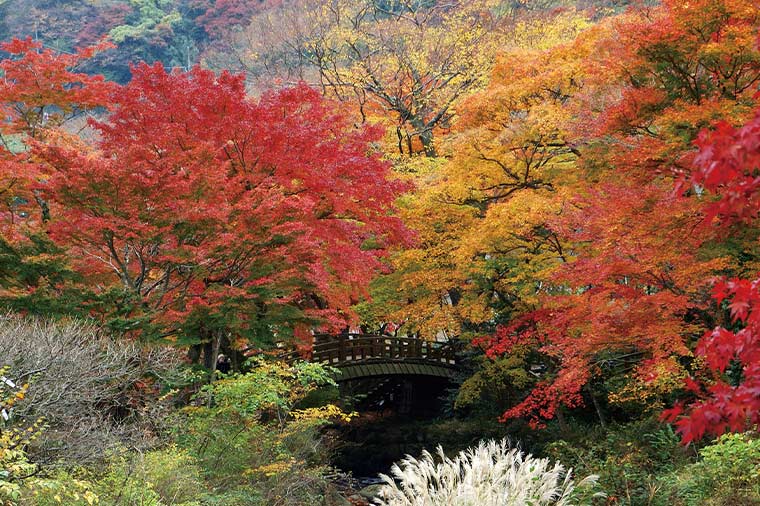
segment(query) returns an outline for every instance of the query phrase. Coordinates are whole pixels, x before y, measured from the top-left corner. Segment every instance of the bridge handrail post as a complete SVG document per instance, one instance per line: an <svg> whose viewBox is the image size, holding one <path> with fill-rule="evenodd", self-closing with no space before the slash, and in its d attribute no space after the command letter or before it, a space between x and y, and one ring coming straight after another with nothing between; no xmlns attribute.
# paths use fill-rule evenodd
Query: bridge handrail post
<svg viewBox="0 0 760 506"><path fill-rule="evenodd" d="M440 361L441 359L441 352L440 347L434 345L438 344L434 342L431 342L430 345L429 359L432 360L436 361Z"/></svg>
<svg viewBox="0 0 760 506"><path fill-rule="evenodd" d="M449 343L447 347L447 354L446 359L447 363L451 363L455 362L456 358L456 350L455 346L451 343Z"/></svg>
<svg viewBox="0 0 760 506"><path fill-rule="evenodd" d="M347 337L341 334L338 338L338 363L346 362L347 358Z"/></svg>

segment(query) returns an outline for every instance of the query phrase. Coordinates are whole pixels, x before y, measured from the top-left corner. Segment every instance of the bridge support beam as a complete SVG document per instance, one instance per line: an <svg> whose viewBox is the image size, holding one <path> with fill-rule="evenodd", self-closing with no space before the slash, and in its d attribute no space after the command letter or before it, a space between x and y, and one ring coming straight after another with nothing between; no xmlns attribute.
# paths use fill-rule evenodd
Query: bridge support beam
<svg viewBox="0 0 760 506"><path fill-rule="evenodd" d="M407 415L413 412L415 397L414 384L410 379L406 378L402 380L402 383L399 394L400 396L398 407L399 414Z"/></svg>

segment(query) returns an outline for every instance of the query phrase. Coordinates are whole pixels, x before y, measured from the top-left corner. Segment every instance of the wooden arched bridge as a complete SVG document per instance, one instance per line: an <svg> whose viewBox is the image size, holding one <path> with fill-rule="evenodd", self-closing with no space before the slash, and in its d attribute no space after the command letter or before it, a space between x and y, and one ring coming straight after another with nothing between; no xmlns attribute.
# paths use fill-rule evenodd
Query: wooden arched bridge
<svg viewBox="0 0 760 506"><path fill-rule="evenodd" d="M316 335L310 360L337 368L341 373L337 379L340 382L354 379L384 376L429 376L447 378L453 378L457 368L455 350L450 343L435 342L413 337L396 337L383 335L361 334L341 334L337 336L327 335Z"/></svg>

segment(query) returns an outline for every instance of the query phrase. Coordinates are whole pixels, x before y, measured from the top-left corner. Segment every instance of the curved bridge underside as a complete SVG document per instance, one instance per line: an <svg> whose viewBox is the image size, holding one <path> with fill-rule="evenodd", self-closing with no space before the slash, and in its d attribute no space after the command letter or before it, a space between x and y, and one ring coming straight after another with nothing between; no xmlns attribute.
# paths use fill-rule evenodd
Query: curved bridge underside
<svg viewBox="0 0 760 506"><path fill-rule="evenodd" d="M428 376L446 378L453 378L456 373L455 367L444 364L418 363L407 361L372 361L368 360L361 363L353 364L344 364L338 367L340 374L337 379L338 382L347 381L360 378L401 375L406 376Z"/></svg>

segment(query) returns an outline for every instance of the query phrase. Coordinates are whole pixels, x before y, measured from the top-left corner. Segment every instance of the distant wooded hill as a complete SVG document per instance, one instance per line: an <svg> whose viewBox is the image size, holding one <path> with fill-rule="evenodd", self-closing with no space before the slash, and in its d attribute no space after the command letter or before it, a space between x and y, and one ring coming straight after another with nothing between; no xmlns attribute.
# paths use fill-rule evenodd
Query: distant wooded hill
<svg viewBox="0 0 760 506"><path fill-rule="evenodd" d="M57 50L68 52L77 47L94 43L106 35L118 46L98 56L88 71L105 74L107 78L120 82L129 81L129 63L161 61L167 67L187 67L200 62L212 68L228 68L249 73L254 81L264 72L269 79L272 68L257 68L251 62L256 43L270 39L298 38L299 33L273 33L273 18L297 19L302 11L318 7L330 10L342 2L334 0L0 0L0 41L15 37L32 37ZM506 22L523 17L548 14L559 8L574 8L587 10L593 18L624 8L630 0L495 0L489 3L491 13ZM443 9L452 12L467 6L468 2L424 0L359 0L350 4L367 4L387 12L389 16ZM290 66L302 59L295 53L286 56Z"/></svg>

